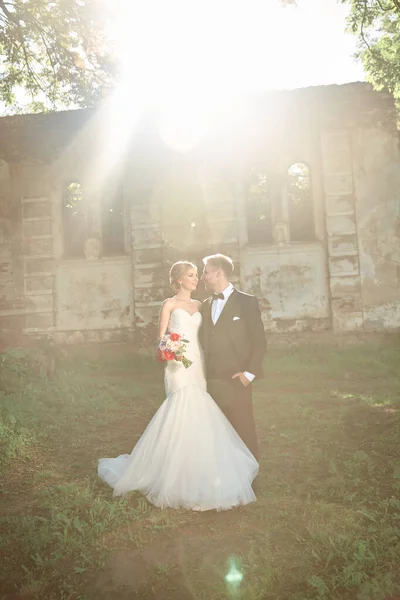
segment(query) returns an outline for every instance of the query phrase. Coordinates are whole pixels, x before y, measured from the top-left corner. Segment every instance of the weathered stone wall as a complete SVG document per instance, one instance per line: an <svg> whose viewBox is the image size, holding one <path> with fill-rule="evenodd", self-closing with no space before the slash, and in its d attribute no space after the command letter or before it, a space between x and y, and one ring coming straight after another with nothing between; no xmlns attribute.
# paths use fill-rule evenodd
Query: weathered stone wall
<svg viewBox="0 0 400 600"><path fill-rule="evenodd" d="M132 336L134 330L154 329L162 300L172 294L168 284L168 269L175 260L188 259L202 267L201 257L218 251L232 256L236 264L234 283L259 298L266 330L274 332L316 330L394 329L400 326L400 250L400 158L393 98L361 84L272 93L246 98L233 108L234 118L222 114L211 133L195 148L186 154L176 152L161 142L155 114L148 116L115 156L112 143L112 124L102 112L80 111L0 119L0 246L0 324L4 330L32 333L53 332L59 342L115 340ZM91 216L90 238L85 241L85 258L65 257L61 206L64 184L71 179L83 182ZM248 238L246 218L246 174L255 163L268 171L274 227L274 241L252 245ZM296 161L308 165L311 173L314 235L302 243L291 241L286 186L287 168ZM126 212L125 251L119 256L102 256L99 211L101 185L106 176L121 181ZM198 299L206 296L200 289Z"/></svg>
<svg viewBox="0 0 400 600"><path fill-rule="evenodd" d="M317 330L326 329L331 327L328 283L326 275L326 258L323 246L315 244L304 245L300 248L292 247L278 247L261 250L250 249L241 255L243 290L258 296L262 311L265 329L272 332Z"/></svg>
<svg viewBox="0 0 400 600"><path fill-rule="evenodd" d="M399 136L376 127L369 129L359 129L352 132L354 177L356 198L356 217L359 246L359 256L361 276L361 293L364 329L371 330L400 328L400 140Z"/></svg>
<svg viewBox="0 0 400 600"><path fill-rule="evenodd" d="M331 304L333 327L335 331L349 331L361 328L363 323L360 281L358 238L356 229L355 196L352 161L351 140L349 132L345 130L329 130L322 132L321 138L325 199L325 214L327 237L327 247Z"/></svg>
<svg viewBox="0 0 400 600"><path fill-rule="evenodd" d="M9 169L6 162L0 171L2 197L0 222L1 290L0 318L3 331L29 334L54 333L57 341L64 342L119 340L132 330L133 318L132 280L133 273L128 240L124 256L90 258L90 253L98 240L100 181L105 172L110 176L110 170L105 168L106 156L95 152L98 122L83 122L83 129L77 132L69 131L59 114L34 117L30 116L3 119L3 154L14 162ZM81 259L67 259L64 254L62 211L62 196L65 183L78 178L83 181L92 218L91 239L87 241L88 257ZM48 138L44 123L54 121L55 129ZM4 145L4 137L8 134L15 137L8 146ZM26 143L36 138L39 142L34 150ZM67 124L72 114L64 113ZM126 239L130 238L130 229L127 225ZM58 145L54 134L59 133Z"/></svg>
<svg viewBox="0 0 400 600"><path fill-rule="evenodd" d="M133 328L134 312L132 256L130 244L131 232L128 207L130 196L124 177L123 164L116 167L113 163L105 145L94 143L98 136L99 121L93 119L79 133L64 152L60 153L49 169L49 177L51 182L52 224L55 263L54 270L54 330L56 340L61 343L116 341L130 337ZM125 213L124 250L119 256L106 256L102 254L100 209L103 189L111 181L117 180L122 183L125 203ZM62 197L64 186L67 181L79 181L83 186L88 227L84 247L84 255L80 258L70 258L65 255L62 207Z"/></svg>
<svg viewBox="0 0 400 600"><path fill-rule="evenodd" d="M126 328L132 325L131 291L130 278L131 266L124 257L115 259L97 260L90 263L86 260L80 261L60 261L56 275L56 295L57 301L56 320L57 336L60 341L67 341L71 332L85 330L96 330Z"/></svg>
<svg viewBox="0 0 400 600"><path fill-rule="evenodd" d="M5 338L9 336L18 336L25 323L25 302L21 234L21 205L20 200L13 187L12 167L2 159L0 163L0 328L1 336Z"/></svg>
<svg viewBox="0 0 400 600"><path fill-rule="evenodd" d="M10 185L9 166L5 161L1 161L0 166L0 262L0 276L1 302L0 309L4 311L8 308L12 308L12 300L15 294L15 289L13 273L13 252L12 245L13 227L11 193Z"/></svg>
<svg viewBox="0 0 400 600"><path fill-rule="evenodd" d="M396 126L396 114L393 100L388 94L373 92L369 86L354 86L346 100L346 94L329 116L327 111L328 105L324 105L324 117L321 122L322 157L324 176L326 226L331 303L333 328L336 332L362 329L391 329L400 327L400 290L397 278L399 259L399 239L396 235L396 225L399 214L399 184L400 172L399 133ZM340 108L340 120L332 118Z"/></svg>

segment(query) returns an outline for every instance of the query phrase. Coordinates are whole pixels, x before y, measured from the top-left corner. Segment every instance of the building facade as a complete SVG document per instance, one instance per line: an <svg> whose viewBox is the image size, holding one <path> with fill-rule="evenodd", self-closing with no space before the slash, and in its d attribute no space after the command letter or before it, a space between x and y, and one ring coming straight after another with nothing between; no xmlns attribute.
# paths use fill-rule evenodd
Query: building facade
<svg viewBox="0 0 400 600"><path fill-rule="evenodd" d="M193 260L201 268L201 257L214 252L225 252L235 260L235 284L258 297L266 330L276 332L315 330L394 330L400 327L400 150L395 109L391 96L360 83L253 95L236 101L213 115L212 125L193 143L177 131L164 133L158 112L149 110L138 119L113 114L106 108L0 118L0 325L4 334L52 334L59 343L126 339L156 322L162 300L172 294L168 287L168 268L177 259Z"/></svg>

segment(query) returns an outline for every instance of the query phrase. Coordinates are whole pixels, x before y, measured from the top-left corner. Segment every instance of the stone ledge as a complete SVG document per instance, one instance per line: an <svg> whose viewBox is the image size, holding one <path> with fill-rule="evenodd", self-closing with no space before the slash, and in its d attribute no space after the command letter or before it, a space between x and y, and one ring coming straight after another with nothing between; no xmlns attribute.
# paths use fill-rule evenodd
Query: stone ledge
<svg viewBox="0 0 400 600"><path fill-rule="evenodd" d="M326 346L339 347L360 344L375 344L389 341L390 342L398 341L400 336L400 327L397 331L387 332L382 332L348 331L344 332L320 331L306 332L294 334L292 333L267 334L267 341L268 347L280 347L285 346L298 347L306 345L311 346Z"/></svg>
<svg viewBox="0 0 400 600"><path fill-rule="evenodd" d="M332 326L332 322L330 318L319 318L305 317L303 318L295 318L273 319L264 322L264 327L267 335L272 334L283 335L291 333L302 334L305 332L315 332L331 330Z"/></svg>

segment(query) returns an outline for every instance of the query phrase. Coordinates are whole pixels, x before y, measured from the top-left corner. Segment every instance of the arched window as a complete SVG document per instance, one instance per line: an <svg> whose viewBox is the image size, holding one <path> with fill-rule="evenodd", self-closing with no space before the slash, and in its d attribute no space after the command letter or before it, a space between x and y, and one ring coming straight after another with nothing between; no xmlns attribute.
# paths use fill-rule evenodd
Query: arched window
<svg viewBox="0 0 400 600"><path fill-rule="evenodd" d="M305 163L298 162L291 165L288 170L287 179L287 190L289 219L290 237L290 241L307 241L315 239L315 232L313 203L310 173L309 167Z"/></svg>
<svg viewBox="0 0 400 600"><path fill-rule="evenodd" d="M78 181L73 181L66 185L63 194L63 220L64 242L64 255L67 257L84 257L84 248L86 224L86 218L84 204L84 197L82 185Z"/></svg>
<svg viewBox="0 0 400 600"><path fill-rule="evenodd" d="M272 242L272 226L270 196L267 175L264 171L254 168L250 172L247 187L246 201L248 244L263 244Z"/></svg>

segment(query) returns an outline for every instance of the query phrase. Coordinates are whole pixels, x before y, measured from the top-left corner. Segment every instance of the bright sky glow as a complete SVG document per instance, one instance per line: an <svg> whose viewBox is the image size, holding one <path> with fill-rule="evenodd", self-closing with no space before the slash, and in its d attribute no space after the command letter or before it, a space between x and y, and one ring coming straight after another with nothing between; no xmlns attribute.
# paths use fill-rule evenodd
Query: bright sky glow
<svg viewBox="0 0 400 600"><path fill-rule="evenodd" d="M362 67L351 58L355 48L355 37L344 33L348 8L332 0L298 0L298 6L282 7L277 0L146 0L113 0L113 5L121 8L113 12L116 21L110 24L110 32L117 44L117 50L123 65L124 78L128 80L133 88L140 88L149 99L175 100L182 93L200 91L210 96L216 96L246 91L303 87L313 85L340 83L364 79Z"/></svg>
<svg viewBox="0 0 400 600"><path fill-rule="evenodd" d="M109 16L108 33L123 68L118 88L103 108L106 113L110 136L108 152L117 162L128 142L144 106L150 102L158 103L161 111L160 132L165 142L183 153L193 147L201 138L207 127L210 115L222 110L225 118L230 96L248 92L272 89L286 89L363 80L364 74L361 66L353 58L356 42L354 37L344 32L348 8L334 0L298 0L298 6L283 7L277 0L103 0ZM25 94L21 90L20 99L23 104Z"/></svg>
<svg viewBox="0 0 400 600"><path fill-rule="evenodd" d="M345 31L348 8L332 0L298 0L298 5L283 7L277 0L135 0L112 0L114 20L109 23L109 35L114 41L122 68L119 96L130 98L132 111L139 114L138 103L156 102L161 108L160 132L165 142L183 153L197 144L206 128L209 114L217 109L225 110L228 97L246 92L273 89L292 89L302 87L365 80L362 68L352 57L355 51L356 39Z"/></svg>

